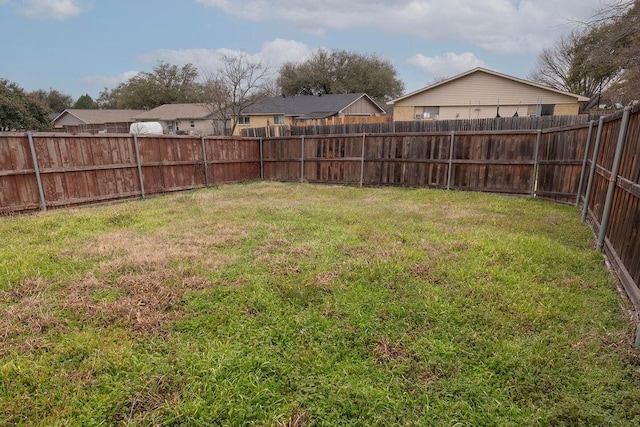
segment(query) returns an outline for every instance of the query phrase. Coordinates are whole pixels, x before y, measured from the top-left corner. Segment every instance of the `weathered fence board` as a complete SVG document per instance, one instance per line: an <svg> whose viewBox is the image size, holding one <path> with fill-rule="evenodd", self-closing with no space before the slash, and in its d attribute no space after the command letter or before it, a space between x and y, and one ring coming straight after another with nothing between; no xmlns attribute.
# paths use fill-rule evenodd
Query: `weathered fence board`
<svg viewBox="0 0 640 427"><path fill-rule="evenodd" d="M588 134L588 127L568 129L564 131L554 130L540 133L540 139L536 195L542 197L565 203L573 203L576 199L583 166L583 162Z"/></svg>
<svg viewBox="0 0 640 427"><path fill-rule="evenodd" d="M228 139L205 139L205 143L207 154L208 173L209 173L208 181L216 183L227 183L243 181L260 178L260 147L257 140L243 140L227 138Z"/></svg>
<svg viewBox="0 0 640 427"><path fill-rule="evenodd" d="M373 133L420 133L443 132L514 130L546 129L586 124L590 119L589 115L573 115L571 116L530 116L477 119L403 121L397 122L383 120L383 122L371 123L353 123L297 126L277 125L264 128L250 128L242 130L242 136L252 137L295 136L308 135L335 135Z"/></svg>
<svg viewBox="0 0 640 427"><path fill-rule="evenodd" d="M189 137L151 136L138 136L136 140L130 135L119 134L92 135L34 134L32 138L38 169L35 168L27 134L0 134L0 214L71 205L97 203L143 195L141 186L144 182L145 195L203 187L210 184L260 179L260 160L259 141L255 139L217 139ZM41 177L44 202L40 197L37 176ZM136 141L138 145L140 164L136 155ZM205 154L209 157L205 166Z"/></svg>

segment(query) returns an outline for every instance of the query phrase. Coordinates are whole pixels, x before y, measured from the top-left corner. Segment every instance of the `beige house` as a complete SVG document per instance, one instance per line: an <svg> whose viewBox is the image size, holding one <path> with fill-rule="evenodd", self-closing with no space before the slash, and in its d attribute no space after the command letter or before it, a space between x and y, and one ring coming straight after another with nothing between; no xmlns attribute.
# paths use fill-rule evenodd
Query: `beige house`
<svg viewBox="0 0 640 427"><path fill-rule="evenodd" d="M435 120L468 119L537 115L575 115L579 113L580 103L590 101L587 97L558 90L539 84L482 68L476 68L388 102L394 106L394 121Z"/></svg>
<svg viewBox="0 0 640 427"><path fill-rule="evenodd" d="M386 114L384 109L365 93L355 93L351 94L326 94L317 96L311 95L283 96L272 97L263 99L245 109L239 119L234 134L239 135L242 129L278 125L296 125L315 124L321 121L325 123L332 123L332 120L340 118L382 116Z"/></svg>
<svg viewBox="0 0 640 427"><path fill-rule="evenodd" d="M144 112L144 110L127 110L105 109L67 109L52 119L54 130L72 133L129 133L130 124L135 122L134 116Z"/></svg>
<svg viewBox="0 0 640 427"><path fill-rule="evenodd" d="M224 125L219 121L214 119L210 107L206 104L165 104L148 111L143 112L134 116L135 122L153 121L161 123L165 134L201 135L204 136L224 134Z"/></svg>

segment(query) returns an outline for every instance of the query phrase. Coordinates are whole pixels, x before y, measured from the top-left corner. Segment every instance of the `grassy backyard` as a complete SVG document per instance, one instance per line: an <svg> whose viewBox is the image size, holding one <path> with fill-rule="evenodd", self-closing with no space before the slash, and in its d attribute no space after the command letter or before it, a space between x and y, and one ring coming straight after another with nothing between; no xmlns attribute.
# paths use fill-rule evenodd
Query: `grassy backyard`
<svg viewBox="0 0 640 427"><path fill-rule="evenodd" d="M601 254L593 250L593 236L575 208L537 200L482 194L420 189L368 189L269 183L231 185L112 205L0 219L0 425L260 425L264 426L351 425L514 425L640 425L640 353L630 348L634 327Z"/></svg>

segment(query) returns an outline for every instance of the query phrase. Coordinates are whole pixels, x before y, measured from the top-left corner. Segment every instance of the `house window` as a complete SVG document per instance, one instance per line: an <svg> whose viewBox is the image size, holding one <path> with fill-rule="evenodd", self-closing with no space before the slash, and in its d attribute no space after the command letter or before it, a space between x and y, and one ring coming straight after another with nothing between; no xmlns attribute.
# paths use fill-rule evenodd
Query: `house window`
<svg viewBox="0 0 640 427"><path fill-rule="evenodd" d="M175 122L173 121L167 121L167 127L169 132L173 131L175 126Z"/></svg>
<svg viewBox="0 0 640 427"><path fill-rule="evenodd" d="M542 104L541 107L540 115L543 116L552 116L554 113L554 105L552 104Z"/></svg>
<svg viewBox="0 0 640 427"><path fill-rule="evenodd" d="M196 121L192 120L190 122L190 127L193 128L195 127L195 122Z"/></svg>
<svg viewBox="0 0 640 427"><path fill-rule="evenodd" d="M239 116L238 119L238 124L241 125L249 125L250 123L250 117L248 116Z"/></svg>
<svg viewBox="0 0 640 427"><path fill-rule="evenodd" d="M432 119L437 119L439 115L439 106L429 106L425 107L415 107L415 120Z"/></svg>
<svg viewBox="0 0 640 427"><path fill-rule="evenodd" d="M285 120L284 115L274 115L273 118L273 123L276 125L283 125L285 124Z"/></svg>

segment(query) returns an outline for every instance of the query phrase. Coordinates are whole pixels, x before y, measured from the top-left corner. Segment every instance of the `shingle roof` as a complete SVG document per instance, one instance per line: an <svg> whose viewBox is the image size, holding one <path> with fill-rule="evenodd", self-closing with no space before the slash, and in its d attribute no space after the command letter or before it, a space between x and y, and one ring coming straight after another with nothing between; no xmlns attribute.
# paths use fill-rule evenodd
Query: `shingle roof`
<svg viewBox="0 0 640 427"><path fill-rule="evenodd" d="M208 119L213 115L206 104L201 104L194 103L190 104L165 104L148 111L143 112L133 117L138 120L160 120L195 119Z"/></svg>
<svg viewBox="0 0 640 427"><path fill-rule="evenodd" d="M56 117L53 121L55 122L64 115L67 114L74 116L78 119L86 124L124 123L136 121L132 118L138 114L142 113L145 110L133 110L99 109L67 109Z"/></svg>
<svg viewBox="0 0 640 427"><path fill-rule="evenodd" d="M262 115L281 114L293 116L307 115L313 113L321 113L326 115L324 117L336 114L345 109L358 100L363 97L370 98L364 93L353 93L351 94L331 94L318 96L306 95L273 97L263 99L245 109L242 114L251 115Z"/></svg>
<svg viewBox="0 0 640 427"><path fill-rule="evenodd" d="M480 67L475 68L460 74L415 91L390 101L386 104L392 105L397 102L415 95L449 83L460 78L476 73L485 73L524 84L552 92L573 97L575 97L578 102L584 102L589 100L589 98L576 94L556 89L534 82L522 79L498 72Z"/></svg>

